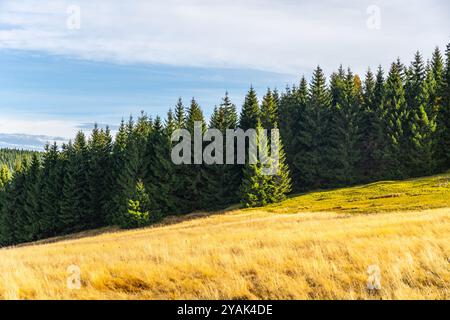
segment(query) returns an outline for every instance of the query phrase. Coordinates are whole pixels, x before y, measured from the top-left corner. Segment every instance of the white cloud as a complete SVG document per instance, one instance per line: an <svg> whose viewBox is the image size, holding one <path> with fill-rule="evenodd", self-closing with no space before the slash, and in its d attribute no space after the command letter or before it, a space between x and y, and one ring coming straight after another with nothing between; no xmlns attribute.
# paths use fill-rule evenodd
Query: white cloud
<svg viewBox="0 0 450 320"><path fill-rule="evenodd" d="M6 117L0 118L0 148L20 148L34 150L43 150L46 143L51 143L56 142L60 145L74 138L76 133L81 130L89 135L95 123L83 123L67 120L40 120L22 119ZM104 128L108 125L113 136L114 136L119 128L116 124L111 125L99 123L97 127Z"/></svg>
<svg viewBox="0 0 450 320"><path fill-rule="evenodd" d="M360 73L369 65L387 64L398 56L409 60L417 48L428 54L437 45L443 46L450 38L449 5L447 1L424 1L415 0L404 3L381 0L376 3L381 9L381 30L370 30L366 27L367 9L373 1L348 1L344 3L333 0L317 3L289 0L281 1L255 0L233 1L180 0L158 1L102 1L98 0L60 1L17 1L7 0L0 3L0 48L35 50L96 60L105 60L123 63L159 63L186 66L250 68L296 74L308 71L319 63L329 72L341 63L351 66ZM76 3L81 7L81 30L70 30L66 28L67 8Z"/></svg>
<svg viewBox="0 0 450 320"><path fill-rule="evenodd" d="M3 116L0 120L0 132L7 134L45 135L49 136L67 138L73 137L79 127L79 123L67 120L39 120L11 118Z"/></svg>

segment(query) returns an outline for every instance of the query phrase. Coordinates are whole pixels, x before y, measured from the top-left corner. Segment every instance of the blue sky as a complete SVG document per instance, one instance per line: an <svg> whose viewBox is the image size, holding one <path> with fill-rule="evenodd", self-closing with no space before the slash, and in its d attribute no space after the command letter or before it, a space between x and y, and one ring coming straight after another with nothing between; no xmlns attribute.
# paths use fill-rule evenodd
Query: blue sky
<svg viewBox="0 0 450 320"><path fill-rule="evenodd" d="M419 48L427 59L436 45L443 49L450 40L449 2L443 0L421 1L417 0L409 1L407 5L390 1L346 1L326 0L319 3L289 0L274 1L264 0L223 1L215 0L118 1L82 0L75 1L55 0L0 0L0 147L40 148L47 140L63 141L73 136L77 130L89 128L93 122L115 126L121 118L144 110L151 115L165 115L181 96L187 105L193 95L199 101L208 117L227 89L235 102L239 107L249 86L253 84L262 96L267 87L283 89L288 83L296 83L303 74L309 76L316 65L320 64L328 74L341 64L352 67L357 73L364 73L368 66L375 68L380 64L386 68L397 56L407 63Z"/></svg>

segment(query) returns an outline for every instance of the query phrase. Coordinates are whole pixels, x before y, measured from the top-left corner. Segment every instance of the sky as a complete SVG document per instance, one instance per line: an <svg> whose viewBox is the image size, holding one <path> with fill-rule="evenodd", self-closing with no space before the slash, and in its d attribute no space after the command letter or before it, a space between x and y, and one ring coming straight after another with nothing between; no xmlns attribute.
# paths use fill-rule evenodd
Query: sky
<svg viewBox="0 0 450 320"><path fill-rule="evenodd" d="M283 90L287 84L297 83L302 75L309 77L316 66L320 64L328 75L341 64L362 75L370 66L373 70L380 64L386 69L398 56L407 64L418 49L428 58L437 45L443 50L450 41L450 2L443 0L420 1L354 0L343 1L255 0L169 0L161 1L145 0L111 1L89 0L58 1L42 0L0 0L0 147L39 149L48 141L67 141L79 130L89 130L95 122L115 129L122 118L128 118L130 114L137 115L143 110L152 116L163 115L182 97L187 106L192 97L196 98L208 117L226 91L239 108L248 89L253 84L261 97L269 87Z"/></svg>

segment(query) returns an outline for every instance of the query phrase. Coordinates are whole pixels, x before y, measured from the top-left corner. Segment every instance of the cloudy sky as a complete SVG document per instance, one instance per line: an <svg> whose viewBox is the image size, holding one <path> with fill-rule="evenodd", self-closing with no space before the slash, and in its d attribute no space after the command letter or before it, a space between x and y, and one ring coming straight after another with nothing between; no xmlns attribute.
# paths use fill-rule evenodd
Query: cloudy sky
<svg viewBox="0 0 450 320"><path fill-rule="evenodd" d="M379 65L386 67L398 56L407 63L416 50L421 50L427 59L435 46L443 48L450 40L450 4L447 0L413 1L350 1L327 0L318 2L294 0L275 1L261 0L207 0L134 0L124 1L77 0L70 1L28 0L0 0L0 146L37 148L47 140L62 140L72 137L77 130L90 128L93 122L115 125L123 118L143 110L152 115L164 115L180 95L187 103L192 96L196 97L208 116L227 89L235 103L240 105L248 87L253 84L261 94L268 86L282 89L289 83L297 82L301 75L310 76L312 69L320 64L328 74L341 64L352 67L355 72L364 73L368 66L375 68Z"/></svg>

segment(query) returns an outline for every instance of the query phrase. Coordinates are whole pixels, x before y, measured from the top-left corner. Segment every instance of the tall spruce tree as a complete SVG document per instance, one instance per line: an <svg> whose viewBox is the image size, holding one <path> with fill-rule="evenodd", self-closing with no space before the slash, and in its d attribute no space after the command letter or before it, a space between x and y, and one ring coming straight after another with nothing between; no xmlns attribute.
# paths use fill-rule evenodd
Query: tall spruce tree
<svg viewBox="0 0 450 320"><path fill-rule="evenodd" d="M382 168L382 159L383 131L381 119L380 104L377 100L377 95L379 95L380 86L383 84L382 71L379 70L376 82L373 74L369 68L366 74L364 85L364 89L362 107L357 119L358 122L357 127L358 132L357 137L357 148L359 156L356 166L357 168L358 181L363 182L373 181L379 179Z"/></svg>
<svg viewBox="0 0 450 320"><path fill-rule="evenodd" d="M197 101L193 98L187 113L186 124L186 128L191 134L192 139L191 144L192 156L190 165L182 165L185 173L183 181L181 181L183 188L182 200L185 211L190 212L201 209L209 209L215 201L215 196L211 190L208 190L208 184L211 183L210 176L204 165L199 163L195 163L194 141L195 139L194 133L195 123L199 122L200 124L202 136L206 129L206 125L202 110Z"/></svg>
<svg viewBox="0 0 450 320"><path fill-rule="evenodd" d="M279 104L279 115L281 139L285 145L286 155L286 161L290 169L293 183L293 189L297 191L301 190L303 188L300 174L295 165L295 155L299 154L303 151L300 144L296 142L299 133L303 128L303 122L306 115L306 107L308 95L308 85L305 77L302 77L299 87L287 88L286 93L282 95Z"/></svg>
<svg viewBox="0 0 450 320"><path fill-rule="evenodd" d="M112 140L109 129L104 130L95 125L88 143L88 172L89 182L88 186L89 192L89 206L86 210L89 216L89 223L90 227L98 227L106 225L107 221L109 221L109 214L107 211L107 205L110 200L110 190L113 178L111 174L112 161L111 157L112 145Z"/></svg>
<svg viewBox="0 0 450 320"><path fill-rule="evenodd" d="M302 115L301 126L299 126L298 133L295 140L298 150L294 157L294 166L298 177L297 184L301 186L305 189L317 188L326 184L327 169L324 160L324 155L328 151L325 149L326 141L325 136L327 128L327 117L331 104L331 96L326 84L326 78L321 68L317 67L313 74L308 94L307 104Z"/></svg>
<svg viewBox="0 0 450 320"><path fill-rule="evenodd" d="M61 190L63 190L63 169L60 155L57 144L53 143L52 145L47 145L43 157L41 181L41 204L42 214L40 218L40 237L45 237L56 236L61 230L61 225L59 221L61 206Z"/></svg>
<svg viewBox="0 0 450 320"><path fill-rule="evenodd" d="M257 125L257 143L259 156L254 163L250 162L244 166L242 183L240 189L240 194L241 204L245 207L258 207L273 203L279 202L285 199L287 194L291 191L292 186L288 168L285 162L285 156L281 141L276 142L274 141L270 142L269 137L263 138L263 128L259 122ZM278 151L278 164L273 157L274 149L269 146L275 144ZM268 162L262 161L261 152L262 148L271 154L266 154Z"/></svg>
<svg viewBox="0 0 450 320"><path fill-rule="evenodd" d="M328 129L326 133L327 138L326 142L327 183L330 186L353 184L356 180L356 164L359 158L357 146L357 137L358 133L357 126L357 116L360 108L361 84L358 76L356 78L350 70L344 75L340 72L336 74L332 82L331 91L333 94L332 106L328 113Z"/></svg>
<svg viewBox="0 0 450 320"><path fill-rule="evenodd" d="M450 167L450 44L448 44L446 51L446 62L444 74L444 82L442 92L442 104L439 111L438 116L438 126L436 156L438 163L438 168L441 170L448 170Z"/></svg>
<svg viewBox="0 0 450 320"><path fill-rule="evenodd" d="M147 142L147 147L149 151L149 156L146 162L147 166L147 174L144 180L145 189L149 196L150 200L150 214L166 215L174 212L176 208L176 202L173 196L172 192L175 182L173 167L171 161L170 154L171 146L169 138L166 133L160 117L156 117L152 131Z"/></svg>
<svg viewBox="0 0 450 320"><path fill-rule="evenodd" d="M414 60L409 70L406 86L406 93L408 109L407 110L407 119L408 123L405 125L404 132L408 140L402 151L408 156L404 157L405 161L408 176L419 176L433 173L434 166L432 154L433 150L433 140L436 127L435 121L433 115L434 106L430 106L430 99L429 95L435 85L433 78L433 74L430 70L425 70L421 55L417 52Z"/></svg>
<svg viewBox="0 0 450 320"><path fill-rule="evenodd" d="M269 88L262 101L261 106L260 114L261 124L264 129L270 130L274 128L279 128L278 122L279 124L278 115L278 105L272 91Z"/></svg>
<svg viewBox="0 0 450 320"><path fill-rule="evenodd" d="M246 96L244 103L241 111L239 127L244 130L255 129L257 125L260 118L260 109L258 100L257 95L255 90L252 85Z"/></svg>
<svg viewBox="0 0 450 320"><path fill-rule="evenodd" d="M387 141L383 153L383 161L385 165L385 177L392 179L405 177L406 173L402 157L404 154L402 148L405 148L405 138L404 127L408 122L405 93L402 77L402 70L399 69L399 62L392 64L389 74L386 81L383 114L383 123Z"/></svg>
<svg viewBox="0 0 450 320"><path fill-rule="evenodd" d="M181 98L180 97L175 107L174 121L175 121L176 128L179 129L185 128L186 125L185 120L186 122L185 109Z"/></svg>

